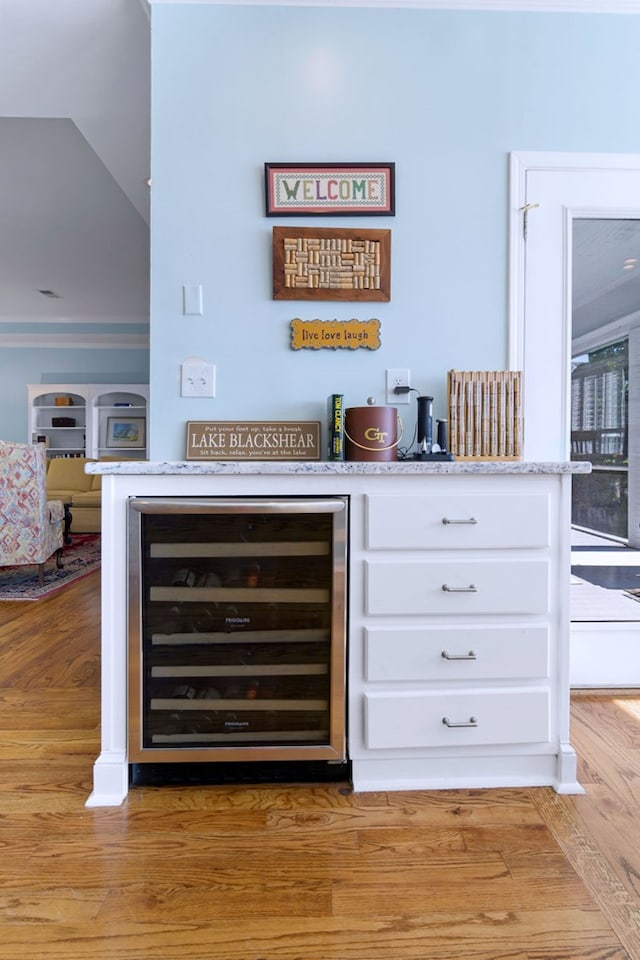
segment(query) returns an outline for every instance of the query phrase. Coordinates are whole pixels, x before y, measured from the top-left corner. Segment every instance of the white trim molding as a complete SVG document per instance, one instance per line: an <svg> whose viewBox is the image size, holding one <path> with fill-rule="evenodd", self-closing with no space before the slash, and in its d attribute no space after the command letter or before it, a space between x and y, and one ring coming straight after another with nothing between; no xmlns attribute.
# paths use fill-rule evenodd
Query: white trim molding
<svg viewBox="0 0 640 960"><path fill-rule="evenodd" d="M177 6L183 4L193 4L239 6L353 7L381 8L457 10L507 12L542 12L636 14L640 14L640 0L148 0L151 6L166 4Z"/></svg>
<svg viewBox="0 0 640 960"><path fill-rule="evenodd" d="M51 325L62 324L103 325L107 326L114 325L131 325L149 328L149 317L134 318L118 317L77 317L57 316L52 317L30 316L14 316L0 315L0 326L14 324L34 324Z"/></svg>
<svg viewBox="0 0 640 960"><path fill-rule="evenodd" d="M0 348L59 349L69 350L74 349L99 349L130 350L134 349L149 350L149 335L123 334L119 335L95 334L53 334L46 336L39 334L17 333L15 334L0 334Z"/></svg>
<svg viewBox="0 0 640 960"><path fill-rule="evenodd" d="M640 154L537 152L520 151L509 154L509 228L508 249L509 253L508 364L510 369L524 369L524 325L525 245L523 237L522 211L527 201L526 183L527 173L531 171L566 172L590 172L623 170L640 171ZM602 216L601 210L589 210L585 208L580 211L581 216ZM607 214L622 217L630 215L630 211L619 210L614 214L608 209ZM578 215L576 210L564 212L568 216Z"/></svg>
<svg viewBox="0 0 640 960"><path fill-rule="evenodd" d="M530 152L510 153L509 214L509 295L508 362L510 368L524 370L524 415L525 429L524 454L526 459L567 458L569 446L571 327L571 293L568 280L571 274L571 242L572 220L580 215L620 216L621 212L612 199L620 200L633 183L633 207L637 212L638 178L640 171L640 154L597 154ZM553 298L553 310L542 300L544 279L539 273L551 267L540 260L544 249L550 257L550 242L554 245L554 263L544 296ZM593 200L594 187L585 185L590 176L599 183L598 191L608 184L599 209L578 203L580 198ZM558 360L558 366L545 372L544 357L550 351ZM523 217L525 208L529 219L529 249L523 237ZM537 322L529 322L524 313L533 306L538 311ZM558 241L559 215L562 219L562 239Z"/></svg>

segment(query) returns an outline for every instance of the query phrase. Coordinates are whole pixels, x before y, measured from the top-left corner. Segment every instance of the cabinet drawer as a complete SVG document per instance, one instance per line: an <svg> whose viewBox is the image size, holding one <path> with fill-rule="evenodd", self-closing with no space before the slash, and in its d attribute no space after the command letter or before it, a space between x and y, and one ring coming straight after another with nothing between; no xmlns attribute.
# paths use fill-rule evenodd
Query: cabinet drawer
<svg viewBox="0 0 640 960"><path fill-rule="evenodd" d="M549 671L549 631L547 626L473 628L424 628L365 628L365 676L368 681L435 681L545 678Z"/></svg>
<svg viewBox="0 0 640 960"><path fill-rule="evenodd" d="M546 613L549 603L549 566L546 560L397 561L365 560L366 613L373 615L458 615Z"/></svg>
<svg viewBox="0 0 640 960"><path fill-rule="evenodd" d="M544 742L550 737L549 696L548 690L525 690L449 693L408 692L404 693L365 693L365 736L368 749L462 746Z"/></svg>
<svg viewBox="0 0 640 960"><path fill-rule="evenodd" d="M373 495L367 497L367 545L369 549L490 548L517 548L546 547L550 542L549 501L547 494L470 494L404 496L396 495Z"/></svg>

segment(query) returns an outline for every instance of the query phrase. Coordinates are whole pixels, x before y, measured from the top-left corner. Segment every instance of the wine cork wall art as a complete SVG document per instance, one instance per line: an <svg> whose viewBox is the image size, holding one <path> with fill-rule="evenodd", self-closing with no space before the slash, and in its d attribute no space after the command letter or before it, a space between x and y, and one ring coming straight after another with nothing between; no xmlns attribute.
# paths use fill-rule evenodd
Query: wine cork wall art
<svg viewBox="0 0 640 960"><path fill-rule="evenodd" d="M382 301L390 301L390 256L391 230L363 229L359 230L274 227L272 240L273 254L273 300Z"/></svg>

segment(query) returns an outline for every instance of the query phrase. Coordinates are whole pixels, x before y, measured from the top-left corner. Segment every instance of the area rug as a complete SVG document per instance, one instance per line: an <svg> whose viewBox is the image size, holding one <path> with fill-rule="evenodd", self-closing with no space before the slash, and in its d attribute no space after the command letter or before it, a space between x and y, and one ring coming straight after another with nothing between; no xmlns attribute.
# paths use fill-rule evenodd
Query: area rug
<svg viewBox="0 0 640 960"><path fill-rule="evenodd" d="M100 534L78 534L72 536L72 542L64 546L63 557L63 568L57 569L54 557L48 560L45 566L44 585L39 585L38 565L0 567L0 601L37 600L52 596L74 582L99 569L100 565Z"/></svg>

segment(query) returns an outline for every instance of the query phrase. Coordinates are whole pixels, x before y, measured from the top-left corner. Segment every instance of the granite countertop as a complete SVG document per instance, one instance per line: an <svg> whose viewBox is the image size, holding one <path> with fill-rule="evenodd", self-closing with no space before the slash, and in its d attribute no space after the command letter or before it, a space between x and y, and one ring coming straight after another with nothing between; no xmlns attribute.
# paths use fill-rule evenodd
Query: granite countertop
<svg viewBox="0 0 640 960"><path fill-rule="evenodd" d="M591 463L586 461L573 462L481 461L456 461L430 462L408 461L376 462L351 461L347 462L321 461L125 461L88 462L85 469L87 474L114 475L164 475L168 476L211 475L379 475L506 474L587 474L591 472Z"/></svg>

